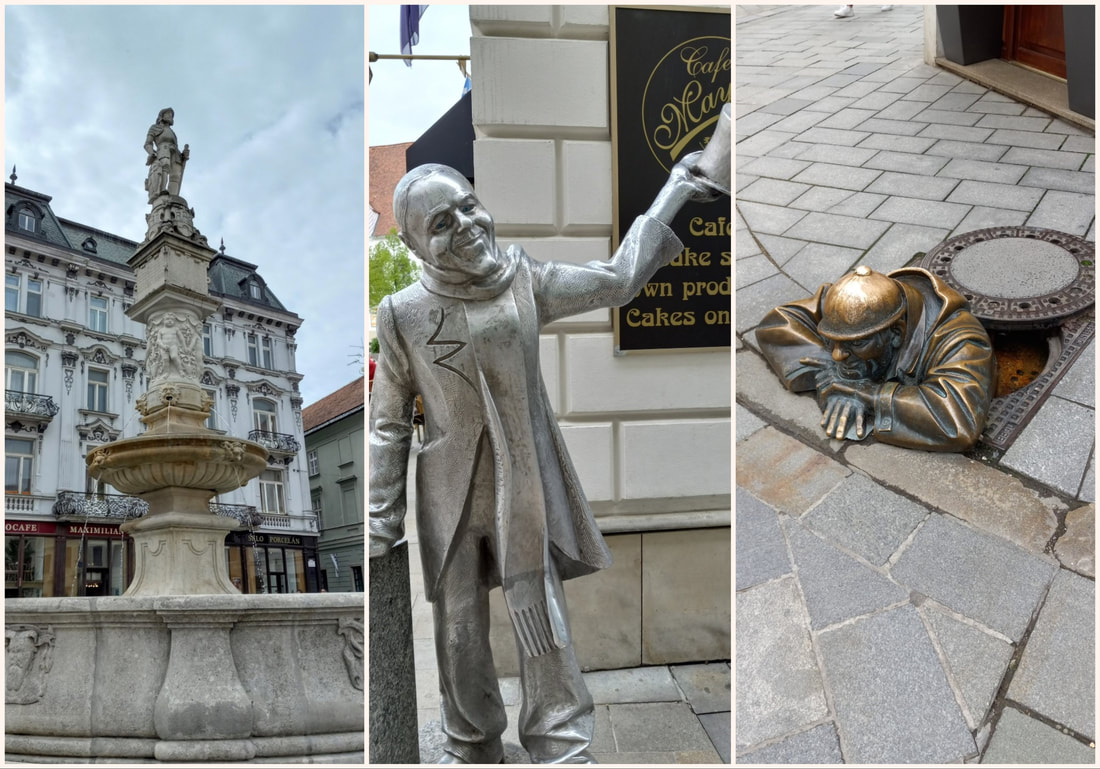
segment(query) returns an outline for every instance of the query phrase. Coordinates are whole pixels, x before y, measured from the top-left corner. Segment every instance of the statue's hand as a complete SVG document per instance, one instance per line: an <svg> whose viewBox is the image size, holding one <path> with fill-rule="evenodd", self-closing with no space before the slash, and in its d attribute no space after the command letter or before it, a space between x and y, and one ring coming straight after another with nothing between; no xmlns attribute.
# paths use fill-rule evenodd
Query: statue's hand
<svg viewBox="0 0 1100 769"><path fill-rule="evenodd" d="M875 383L866 379L852 380L837 376L819 387L818 392L820 398L827 400L832 397L837 396L845 397L856 401L866 410L873 413L876 399L877 387Z"/></svg>
<svg viewBox="0 0 1100 769"><path fill-rule="evenodd" d="M697 202L708 202L718 199L722 194L703 182L701 177L695 171L696 165L703 152L697 151L684 156L673 167L670 177L673 182L687 189L690 200Z"/></svg>
<svg viewBox="0 0 1100 769"><path fill-rule="evenodd" d="M847 436L849 425L854 423L856 440L862 440L865 435L866 421L867 414L862 403L858 399L842 395L833 395L826 400L821 423L829 437L839 440L843 439Z"/></svg>

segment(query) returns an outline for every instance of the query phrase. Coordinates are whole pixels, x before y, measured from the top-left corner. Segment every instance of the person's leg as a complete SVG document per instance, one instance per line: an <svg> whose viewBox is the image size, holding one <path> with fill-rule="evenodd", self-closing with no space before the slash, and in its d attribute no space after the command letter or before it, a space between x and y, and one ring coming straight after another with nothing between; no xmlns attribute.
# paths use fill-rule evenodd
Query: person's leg
<svg viewBox="0 0 1100 769"><path fill-rule="evenodd" d="M849 4L845 5L841 5L834 13L834 17L841 18L846 18L854 15L853 5Z"/></svg>
<svg viewBox="0 0 1100 769"><path fill-rule="evenodd" d="M594 728L594 704L582 677L571 640L561 581L551 562L548 595L551 612L559 612L566 632L567 647L535 657L528 657L518 643L523 694L523 703L518 724L521 743L535 763L595 763L588 751Z"/></svg>
<svg viewBox="0 0 1100 769"><path fill-rule="evenodd" d="M499 689L489 641L489 622L488 590L479 576L481 569L478 538L468 533L459 544L447 567L434 602L435 640L441 699L441 720L446 739L444 763L499 763L503 758L502 734L506 726L506 716Z"/></svg>

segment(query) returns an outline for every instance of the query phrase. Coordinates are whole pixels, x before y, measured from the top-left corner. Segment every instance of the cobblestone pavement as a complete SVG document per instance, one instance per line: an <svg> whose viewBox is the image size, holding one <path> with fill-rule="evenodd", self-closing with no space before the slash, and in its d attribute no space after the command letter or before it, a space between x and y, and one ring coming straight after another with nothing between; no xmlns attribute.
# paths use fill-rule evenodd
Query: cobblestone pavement
<svg viewBox="0 0 1100 769"><path fill-rule="evenodd" d="M728 662L656 666L584 673L584 677L596 705L595 735L590 751L600 763L629 764L690 764L731 763L731 669ZM412 608L421 762L437 763L442 756L444 740L440 724L438 674L434 649L434 633L431 606L425 599L414 515L409 515L406 520L413 604ZM528 764L532 762L520 745L516 727L521 701L519 677L502 677L499 681L509 723L504 736L506 764ZM416 441L407 477L415 479ZM414 489L410 483L408 509L415 510Z"/></svg>
<svg viewBox="0 0 1100 769"><path fill-rule="evenodd" d="M736 294L736 761L740 763L1095 763L1094 343L1090 343L1008 451L941 455L825 438L813 398L785 392L756 349L754 328L771 307L802 297L860 264L890 272L953 235L1004 224L1048 227L1095 240L1094 138L1090 133L922 62L922 7L857 6L853 19L833 19L834 6L736 6L737 193Z"/></svg>

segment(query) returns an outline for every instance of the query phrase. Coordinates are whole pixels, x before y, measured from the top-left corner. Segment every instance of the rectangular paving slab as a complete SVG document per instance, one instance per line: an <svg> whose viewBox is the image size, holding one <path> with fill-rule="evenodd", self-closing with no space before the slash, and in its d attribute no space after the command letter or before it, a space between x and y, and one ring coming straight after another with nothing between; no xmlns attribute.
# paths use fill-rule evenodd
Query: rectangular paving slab
<svg viewBox="0 0 1100 769"><path fill-rule="evenodd" d="M736 590L740 591L789 573L791 569L785 541L779 523L778 515L775 510L758 499L741 486L736 489L736 535L735 539L736 553L735 567L736 571Z"/></svg>
<svg viewBox="0 0 1100 769"><path fill-rule="evenodd" d="M836 486L850 471L825 455L772 428L765 428L740 444L736 456L736 483L776 509L794 515L801 515Z"/></svg>
<svg viewBox="0 0 1100 769"><path fill-rule="evenodd" d="M738 763L791 765L798 764L839 764L844 763L835 726L830 722L791 736L771 745L744 754L738 757Z"/></svg>
<svg viewBox="0 0 1100 769"><path fill-rule="evenodd" d="M1094 749L1053 728L1010 707L1005 707L981 762L987 764L1041 764L1054 765L1077 764L1095 764L1096 758Z"/></svg>
<svg viewBox="0 0 1100 769"><path fill-rule="evenodd" d="M847 763L954 763L978 752L930 640L913 606L907 605L820 633L818 640Z"/></svg>
<svg viewBox="0 0 1100 769"><path fill-rule="evenodd" d="M973 619L1015 641L1020 640L1057 570L1057 563L1048 558L1032 554L1000 538L975 530L944 515L932 515L921 527L892 570L893 577L911 589L930 597L958 613Z"/></svg>

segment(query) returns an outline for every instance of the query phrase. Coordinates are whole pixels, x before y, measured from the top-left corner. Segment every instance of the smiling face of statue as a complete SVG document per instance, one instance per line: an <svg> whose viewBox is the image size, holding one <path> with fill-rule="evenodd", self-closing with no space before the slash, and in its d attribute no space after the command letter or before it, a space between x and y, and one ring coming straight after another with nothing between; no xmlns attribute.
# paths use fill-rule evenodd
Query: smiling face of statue
<svg viewBox="0 0 1100 769"><path fill-rule="evenodd" d="M411 182L408 186L401 238L439 279L451 283L463 283L491 275L500 265L496 247L493 219L477 198L467 181L453 173L436 172Z"/></svg>

